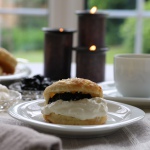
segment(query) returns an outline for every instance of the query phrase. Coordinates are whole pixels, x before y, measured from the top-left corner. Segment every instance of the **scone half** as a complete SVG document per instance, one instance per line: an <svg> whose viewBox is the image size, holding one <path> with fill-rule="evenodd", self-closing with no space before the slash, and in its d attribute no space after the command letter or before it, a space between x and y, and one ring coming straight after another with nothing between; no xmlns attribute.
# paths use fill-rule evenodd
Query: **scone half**
<svg viewBox="0 0 150 150"><path fill-rule="evenodd" d="M44 97L46 101L46 104L48 104L50 98L54 97L55 94L69 92L71 93L80 92L84 94L89 94L93 97L103 97L103 95L102 88L96 84L96 83L86 79L80 78L68 78L70 79L66 79L60 80L47 87L44 92Z"/></svg>
<svg viewBox="0 0 150 150"><path fill-rule="evenodd" d="M59 114L51 113L48 115L43 115L44 119L48 122L56 124L72 125L100 125L105 123L107 119L107 116L97 117L96 117L93 119L87 119L83 120L76 118L68 116L61 115Z"/></svg>
<svg viewBox="0 0 150 150"><path fill-rule="evenodd" d="M16 71L15 70L17 64L17 61L14 56L5 49L4 48L0 48L0 66L4 73L8 74L12 74Z"/></svg>

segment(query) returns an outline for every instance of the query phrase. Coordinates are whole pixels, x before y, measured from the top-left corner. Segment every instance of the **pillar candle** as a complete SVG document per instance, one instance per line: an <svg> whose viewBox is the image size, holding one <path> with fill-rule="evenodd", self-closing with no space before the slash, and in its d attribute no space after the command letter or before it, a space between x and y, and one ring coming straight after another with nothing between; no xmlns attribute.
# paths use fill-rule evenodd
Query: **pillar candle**
<svg viewBox="0 0 150 150"><path fill-rule="evenodd" d="M105 34L106 24L105 26L106 18L106 14L98 12L92 13L90 11L86 10L84 11L77 11L76 13L78 16L78 46L81 47L88 47L92 45L93 44L100 48L101 47L106 47L105 42Z"/></svg>
<svg viewBox="0 0 150 150"><path fill-rule="evenodd" d="M95 82L101 82L105 80L105 61L107 48L102 48L98 50L94 51L89 51L89 49L87 48L77 48L76 51L77 56L76 57L76 76L78 77L85 78L91 80Z"/></svg>
<svg viewBox="0 0 150 150"><path fill-rule="evenodd" d="M45 31L44 48L44 75L45 77L49 77L53 80L58 80L63 79L70 78L71 62L72 49L73 37L74 30L66 30L62 28L58 29L43 28L44 33Z"/></svg>

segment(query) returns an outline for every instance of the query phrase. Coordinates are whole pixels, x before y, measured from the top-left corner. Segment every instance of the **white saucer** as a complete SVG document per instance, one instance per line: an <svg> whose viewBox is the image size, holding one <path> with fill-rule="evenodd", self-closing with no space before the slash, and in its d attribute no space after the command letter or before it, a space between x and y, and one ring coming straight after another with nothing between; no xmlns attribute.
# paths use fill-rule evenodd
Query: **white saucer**
<svg viewBox="0 0 150 150"><path fill-rule="evenodd" d="M125 104L115 102L111 101L107 101L108 107L108 119L105 125L91 125L85 126L65 125L59 125L45 122L43 118L41 113L41 109L44 103L44 99L40 99L38 100L37 100L21 103L11 107L8 111L9 114L13 117L30 125L34 128L40 131L48 133L65 137L74 138L74 137L79 138L84 138L95 137L104 136L112 133L117 130L130 124L132 124L142 119L145 115L144 111L136 107Z"/></svg>
<svg viewBox="0 0 150 150"><path fill-rule="evenodd" d="M102 87L104 95L104 98L107 99L119 102L128 104L133 105L139 107L150 107L150 96L149 98L135 97L125 97L120 94L117 90L115 86L115 85L114 81L109 81L111 82L103 82L98 84Z"/></svg>

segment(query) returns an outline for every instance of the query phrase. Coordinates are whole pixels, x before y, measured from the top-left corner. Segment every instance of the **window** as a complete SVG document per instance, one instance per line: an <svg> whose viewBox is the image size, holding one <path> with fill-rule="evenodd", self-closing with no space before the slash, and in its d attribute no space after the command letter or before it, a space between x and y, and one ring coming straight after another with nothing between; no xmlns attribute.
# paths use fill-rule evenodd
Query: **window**
<svg viewBox="0 0 150 150"><path fill-rule="evenodd" d="M5 48L12 52L17 57L29 58L29 61L34 62L38 61L43 62L43 51L44 34L42 30L41 31L42 27L46 27L57 28L62 27L67 28L76 29L77 24L77 20L75 12L77 10L83 9L83 0L64 0L66 1L58 0L25 0L27 1L21 0L6 0L4 1L0 1L0 45ZM36 52L36 58L35 55L35 50ZM29 51L30 53L32 55L29 55ZM33 56L32 54L34 54L34 58ZM75 42L73 43L76 43L76 39Z"/></svg>
<svg viewBox="0 0 150 150"><path fill-rule="evenodd" d="M108 13L108 17L107 22L108 25L114 26L113 30L114 30L113 38L110 38L108 32L110 32L110 29L107 25L107 33L106 37L107 45L109 48L108 55L111 54L112 56L116 53L121 53L126 52L127 48L123 48L123 43L131 46L132 51L128 51L130 52L141 53L150 51L149 40L149 34L150 30L148 26L149 26L150 10L150 0L137 0L129 1L131 0L121 1L118 0L114 1L106 1L105 3L101 0L87 0L89 1L81 0L64 0L66 1L58 0L21 0L7 0L3 1L0 1L0 42L1 46L7 49L12 52L18 57L24 57L28 55L27 52L34 53L36 50L36 57L28 59L31 61L43 61L43 46L44 34L41 27L49 26L53 28L63 27L68 28L77 29L77 16L75 13L76 10L80 10L84 9L84 2L88 9L93 6L97 4L99 11L103 12ZM106 3L113 5L118 5L118 7L106 7ZM119 28L115 25L119 22L120 24ZM121 38L117 38L122 34ZM122 49L118 52L117 49ZM129 39L125 41L124 39ZM76 39L74 43L76 44ZM113 23L111 22L113 19Z"/></svg>
<svg viewBox="0 0 150 150"><path fill-rule="evenodd" d="M5 48L11 52L17 57L22 57L26 58L27 54L30 61L37 61L35 60L42 61L43 59L42 53L43 47L43 35L42 27L48 26L48 10L47 8L48 4L48 0L25 0L27 1L21 0L7 0L3 1L0 1L0 30L1 28L0 35L0 42L1 46ZM32 57L34 56L29 54L35 53L36 50L36 57Z"/></svg>
<svg viewBox="0 0 150 150"><path fill-rule="evenodd" d="M112 9L108 10L102 10L102 12L108 13L109 19L121 19L132 18L136 18L136 25L135 28L136 26L135 42L136 40L135 45L135 52L137 53L141 53L142 51L142 26L143 18L148 18L146 17L150 18L150 11L145 11L144 9L144 5L150 4L148 3L145 4L146 1L142 0L136 0L130 1L128 0L124 3L127 5L129 5L128 10L123 9L117 10ZM92 1L89 0L89 4L92 4ZM99 0L99 4L100 6L100 2ZM118 4L119 6L119 1Z"/></svg>

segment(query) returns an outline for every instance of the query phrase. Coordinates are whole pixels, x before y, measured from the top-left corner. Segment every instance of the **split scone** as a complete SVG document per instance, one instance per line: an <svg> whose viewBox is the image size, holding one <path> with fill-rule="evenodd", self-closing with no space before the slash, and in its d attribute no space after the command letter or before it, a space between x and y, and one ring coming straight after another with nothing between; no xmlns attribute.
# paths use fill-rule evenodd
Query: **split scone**
<svg viewBox="0 0 150 150"><path fill-rule="evenodd" d="M107 118L107 104L103 98L102 99L103 95L102 88L95 83L89 80L80 78L69 78L71 79L66 79L60 80L47 87L44 91L45 104L43 108L42 107L42 112L44 119L48 122L57 124L74 125L98 125L103 124L106 122Z"/></svg>
<svg viewBox="0 0 150 150"><path fill-rule="evenodd" d="M17 64L17 61L14 56L5 49L4 48L0 48L0 63L1 71L3 71L3 73L8 74L12 74L16 71L15 70Z"/></svg>

